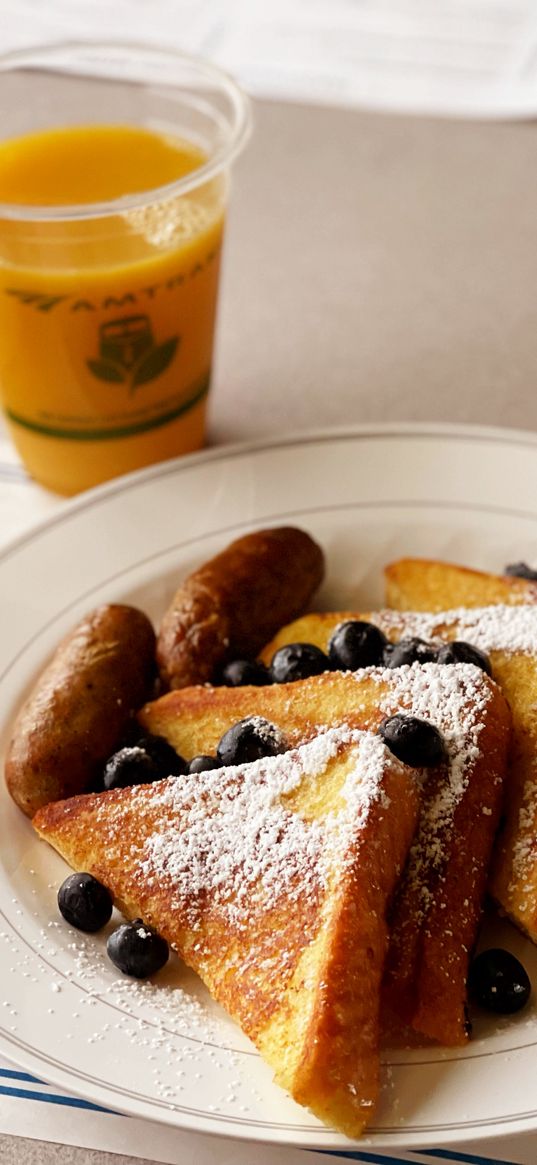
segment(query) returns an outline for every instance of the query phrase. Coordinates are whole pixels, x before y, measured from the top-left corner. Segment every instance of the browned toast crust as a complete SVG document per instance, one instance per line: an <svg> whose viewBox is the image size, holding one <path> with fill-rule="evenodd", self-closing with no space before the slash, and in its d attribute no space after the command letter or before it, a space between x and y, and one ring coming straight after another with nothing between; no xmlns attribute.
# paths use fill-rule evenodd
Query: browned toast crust
<svg viewBox="0 0 537 1165"><path fill-rule="evenodd" d="M427 821L427 806L412 848L409 863L396 893L392 914L392 929L384 983L384 999L388 1009L423 1035L448 1046L464 1044L469 1033L466 990L469 957L475 945L486 891L490 859L503 805L503 785L509 739L509 719L506 705L502 702L495 708L501 725L488 720L481 735L480 745L487 762L478 768L445 824L434 831ZM429 804L434 815L444 798L438 777L432 775L431 780L438 784L436 795L429 793ZM413 880L416 867L421 869L422 906ZM435 856L436 844L441 855L440 861Z"/></svg>
<svg viewBox="0 0 537 1165"><path fill-rule="evenodd" d="M317 999L296 1077L293 1094L295 1099L313 1109L317 1116L353 1136L353 1130L345 1116L348 1106L348 1082L352 1077L359 1096L378 1095L378 1060L364 1053L364 1046L378 1045L380 1021L380 993L388 939L386 915L379 911L379 903L390 903L399 871L403 868L407 850L417 821L418 805L412 798L403 808L400 789L391 776L386 779L385 788L390 807L387 811L378 805L370 815L362 839L363 861L358 856L340 889L340 905L327 945L329 950ZM372 1113L366 1113L366 1124Z"/></svg>
<svg viewBox="0 0 537 1165"><path fill-rule="evenodd" d="M511 576L493 574L471 569L454 564L425 559L403 558L387 565L384 569L386 606L401 610L439 612L458 607L483 607L490 604L523 605L537 602L537 584L529 580Z"/></svg>

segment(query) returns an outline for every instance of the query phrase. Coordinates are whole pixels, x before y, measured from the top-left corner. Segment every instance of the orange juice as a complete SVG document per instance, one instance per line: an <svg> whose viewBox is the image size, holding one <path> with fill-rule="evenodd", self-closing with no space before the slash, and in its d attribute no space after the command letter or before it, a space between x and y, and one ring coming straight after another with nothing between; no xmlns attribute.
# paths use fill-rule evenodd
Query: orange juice
<svg viewBox="0 0 537 1165"><path fill-rule="evenodd" d="M137 467L201 447L203 442L207 393L209 386L227 178L223 172L203 180L204 153L197 145L149 129L125 125L85 125L37 132L0 143L0 395L11 434L30 472L41 482L60 493L72 493ZM190 187L180 180L199 171L200 181Z"/></svg>

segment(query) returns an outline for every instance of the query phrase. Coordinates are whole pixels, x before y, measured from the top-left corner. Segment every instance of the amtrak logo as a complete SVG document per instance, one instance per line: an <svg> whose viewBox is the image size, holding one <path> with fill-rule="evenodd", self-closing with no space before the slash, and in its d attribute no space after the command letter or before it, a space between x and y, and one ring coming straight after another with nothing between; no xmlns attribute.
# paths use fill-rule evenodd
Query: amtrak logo
<svg viewBox="0 0 537 1165"><path fill-rule="evenodd" d="M101 325L99 329L99 353L97 359L88 359L86 363L91 373L100 380L117 384L128 384L131 392L161 375L170 365L176 353L180 340L179 336L172 337L160 344L155 345L150 318L145 315L133 315L113 320Z"/></svg>

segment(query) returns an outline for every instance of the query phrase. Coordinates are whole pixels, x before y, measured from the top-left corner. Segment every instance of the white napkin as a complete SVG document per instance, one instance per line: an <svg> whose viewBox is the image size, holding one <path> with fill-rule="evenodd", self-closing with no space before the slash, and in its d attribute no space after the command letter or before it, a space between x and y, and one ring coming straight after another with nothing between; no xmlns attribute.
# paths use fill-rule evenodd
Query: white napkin
<svg viewBox="0 0 537 1165"><path fill-rule="evenodd" d="M236 75L253 95L267 98L406 111L488 117L533 116L537 109L537 9L534 0L392 0L155 0L144 4L128 0L47 0L3 0L0 30L0 48L5 50L56 39L118 38L144 41L206 55Z"/></svg>

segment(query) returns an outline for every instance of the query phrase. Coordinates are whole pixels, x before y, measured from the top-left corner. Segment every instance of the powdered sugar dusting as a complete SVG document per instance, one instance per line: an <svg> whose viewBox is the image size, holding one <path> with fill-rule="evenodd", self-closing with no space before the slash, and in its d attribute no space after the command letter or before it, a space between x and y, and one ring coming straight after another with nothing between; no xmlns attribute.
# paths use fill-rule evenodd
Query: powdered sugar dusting
<svg viewBox="0 0 537 1165"><path fill-rule="evenodd" d="M469 768L480 756L478 740L483 727L483 715L491 697L491 689L481 670L472 664L443 665L414 663L397 668L377 672L375 678L388 685L388 692L380 698L381 708L390 715L405 707L414 715L436 725L442 733L449 760L449 784L451 792L456 796L463 792Z"/></svg>
<svg viewBox="0 0 537 1165"><path fill-rule="evenodd" d="M464 639L487 653L501 651L508 656L517 653L527 654L537 659L537 604L517 606L498 604L481 608L457 608L434 614L385 610L373 613L370 619L390 636L417 636L439 644L453 638ZM534 876L535 860L535 821L537 814L537 779L535 765L524 772L523 802L520 808L507 806L508 822L515 813L513 838L503 860L505 868L510 862L509 894L513 894L517 910L523 916L535 913L537 899ZM522 700L517 708L518 720L532 740L534 714L532 705L526 714ZM520 760L515 759L515 765L520 765ZM516 884L522 879L521 888Z"/></svg>
<svg viewBox="0 0 537 1165"><path fill-rule="evenodd" d="M439 643L444 642L446 638L463 638L485 652L496 651L537 653L537 604L515 606L499 604L480 608L457 608L435 614L384 610L371 613L370 620L387 633L394 631L398 638L402 636L416 636ZM439 634L439 629L446 629L450 635Z"/></svg>
<svg viewBox="0 0 537 1165"><path fill-rule="evenodd" d="M342 834L358 827L372 801L382 795L382 776L386 763L386 746L375 733L351 733L342 727L325 732L309 743L280 756L261 759L255 763L167 780L152 792L151 802L158 825L154 826L139 857L144 883L165 885L173 903L189 912L186 919L193 928L204 900L216 905L235 927L247 926L251 911L270 910L284 893L290 901L309 892L313 899L326 886L326 874L336 855L349 849ZM426 797L409 869L425 905L429 870L441 867L445 857L445 840L480 753L479 740L491 691L489 679L471 663L446 666L430 663L391 669L367 669L367 673L379 687L378 707L385 716L403 710L434 724L442 733L449 761L445 780L437 782L435 797ZM349 740L353 741L357 751L341 795L341 809L324 816L301 814L286 803L305 782L314 781ZM357 672L358 684L366 673Z"/></svg>
<svg viewBox="0 0 537 1165"><path fill-rule="evenodd" d="M328 869L333 871L335 861L342 869L351 836L360 830L374 801L385 803L383 780L387 765L398 766L379 736L368 733L335 728L283 756L265 758L256 762L163 781L151 797L152 809L165 824L153 830L144 845L140 866L143 879L167 885L178 908L189 911L192 926L206 897L236 926L246 925L252 911L270 910L284 894L291 901L309 889L314 893L325 887ZM323 774L329 763L350 745L348 770L340 794L340 807L320 816L307 815L288 807L285 800Z"/></svg>
<svg viewBox="0 0 537 1165"><path fill-rule="evenodd" d="M406 880L415 893L415 912L418 917L427 909L430 901L429 884L432 872L441 870L446 859L446 841L452 832L455 812L465 793L473 770L481 754L479 739L484 723L484 714L491 697L491 688L482 671L471 664L444 665L415 663L395 669L371 669L371 676L387 690L380 695L380 706L387 716L403 710L435 725L442 733L449 761L445 781L440 782L432 796L424 798L418 831L410 852Z"/></svg>

